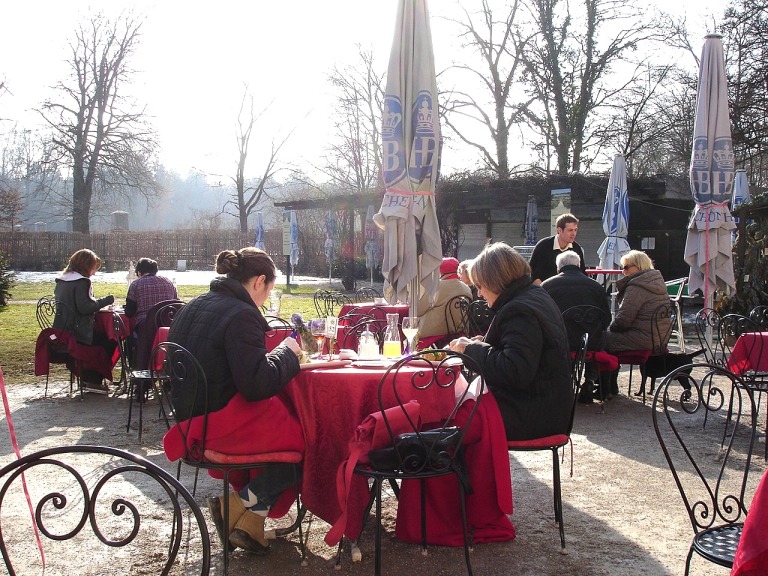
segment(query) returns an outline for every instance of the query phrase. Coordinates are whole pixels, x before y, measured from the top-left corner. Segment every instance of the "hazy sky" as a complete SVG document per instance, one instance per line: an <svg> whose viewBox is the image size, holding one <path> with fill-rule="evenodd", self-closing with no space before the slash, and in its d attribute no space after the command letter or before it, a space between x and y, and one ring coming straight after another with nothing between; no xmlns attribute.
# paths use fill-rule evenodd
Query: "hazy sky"
<svg viewBox="0 0 768 576"><path fill-rule="evenodd" d="M391 45L397 0L259 0L247 3L240 0L201 1L193 0L114 0L92 4L113 15L128 7L147 17L133 67L138 70L133 87L140 101L146 104L162 145L161 162L184 175L192 167L207 173L232 174L236 160L235 123L245 81L257 95L256 109L270 108L256 126L252 140L252 157L268 149L272 138L277 140L294 131L281 156L286 159L311 161L321 157L329 131L332 101L327 78L333 66L355 62L356 44L373 49L379 69L385 70ZM12 93L0 97L0 118L24 118L37 123L36 115L25 112L39 105L55 82L66 75L65 61L76 24L88 14L89 2L84 0L4 1L0 23L0 75ZM437 70L447 67L458 47L454 28L439 17L457 14L453 0L431 0L430 5ZM667 9L689 10L689 21L705 32L702 15L715 9L718 15L725 2L710 0L655 0ZM470 155L447 152L443 159L444 170L474 167ZM477 1L465 0L464 4L472 10Z"/></svg>

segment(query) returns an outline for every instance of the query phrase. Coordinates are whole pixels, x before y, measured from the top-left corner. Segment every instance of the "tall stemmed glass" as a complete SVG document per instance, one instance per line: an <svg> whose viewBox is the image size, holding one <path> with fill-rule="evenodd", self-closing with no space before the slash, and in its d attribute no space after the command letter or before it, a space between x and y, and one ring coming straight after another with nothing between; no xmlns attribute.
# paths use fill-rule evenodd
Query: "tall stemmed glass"
<svg viewBox="0 0 768 576"><path fill-rule="evenodd" d="M402 330L408 342L407 354L412 354L415 352L414 347L414 340L418 332L419 324L419 317L407 316L402 319Z"/></svg>
<svg viewBox="0 0 768 576"><path fill-rule="evenodd" d="M310 330L316 341L317 345L317 359L323 359L323 350L326 330L325 319L321 318L315 318L310 321Z"/></svg>

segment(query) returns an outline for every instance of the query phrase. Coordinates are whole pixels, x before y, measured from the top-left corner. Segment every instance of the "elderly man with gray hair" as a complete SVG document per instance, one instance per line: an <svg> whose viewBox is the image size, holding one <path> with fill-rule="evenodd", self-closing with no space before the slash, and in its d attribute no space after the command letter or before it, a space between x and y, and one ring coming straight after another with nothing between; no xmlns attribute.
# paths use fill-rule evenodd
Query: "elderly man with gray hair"
<svg viewBox="0 0 768 576"><path fill-rule="evenodd" d="M573 306L586 305L591 305L601 310L601 323L590 333L589 344L590 350L600 350L604 348L605 332L610 322L611 318L608 296L600 284L584 274L581 269L581 257L574 251L565 251L557 256L556 263L558 274L544 281L541 285L549 294L562 312ZM578 400L584 403L592 403L594 388L594 380L598 374L591 364L586 367L585 382ZM580 331L576 326L572 331L566 323L569 333L569 347L573 351L579 347L579 340L574 336Z"/></svg>

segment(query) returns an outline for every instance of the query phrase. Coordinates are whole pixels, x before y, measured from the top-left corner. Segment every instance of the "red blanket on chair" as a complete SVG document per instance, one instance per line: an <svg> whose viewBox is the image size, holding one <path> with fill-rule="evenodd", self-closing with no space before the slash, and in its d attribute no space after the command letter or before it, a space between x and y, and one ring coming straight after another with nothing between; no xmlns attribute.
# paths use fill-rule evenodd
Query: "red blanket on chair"
<svg viewBox="0 0 768 576"><path fill-rule="evenodd" d="M239 455L277 451L289 451L304 452L304 440L302 430L298 422L278 396L251 403L237 393L224 408L208 415L206 449L214 450L222 453ZM168 459L174 461L184 456L185 452L184 440L176 424L166 433L163 439L164 450ZM189 427L187 441L193 443L201 441L203 416L197 416L180 424ZM280 517L286 513L294 500L294 494L288 489L270 511L269 517ZM230 474L230 483L234 489L239 490L244 487L249 478L246 471L237 470ZM215 470L210 470L209 475L220 479L223 475ZM258 474L260 470L252 470L251 476Z"/></svg>
<svg viewBox="0 0 768 576"><path fill-rule="evenodd" d="M112 380L112 370L113 364L105 349L100 346L91 346L78 343L75 338L73 333L55 328L46 328L41 331L37 339L35 349L35 375L37 376L49 374L49 366L52 360L52 349L66 352L71 359L66 363L69 370L80 378L82 369L90 369L98 372L105 378Z"/></svg>
<svg viewBox="0 0 768 576"><path fill-rule="evenodd" d="M473 491L466 499L468 529L473 543L484 542L506 541L515 539L515 529L508 516L513 513L513 502L509 459L503 422L494 397L487 393L482 399L464 441L466 462ZM463 546L463 540L458 481L454 474L426 480L427 543L435 545ZM420 480L407 480L402 483L398 505L396 537L406 542L421 543L420 504ZM466 401L454 420L460 425L471 407L470 401Z"/></svg>

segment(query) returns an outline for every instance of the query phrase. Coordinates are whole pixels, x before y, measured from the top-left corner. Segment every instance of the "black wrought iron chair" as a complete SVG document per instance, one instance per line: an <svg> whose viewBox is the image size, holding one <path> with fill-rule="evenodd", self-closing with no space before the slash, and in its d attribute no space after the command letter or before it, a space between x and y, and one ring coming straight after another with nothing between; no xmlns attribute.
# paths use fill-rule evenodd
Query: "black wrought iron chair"
<svg viewBox="0 0 768 576"><path fill-rule="evenodd" d="M369 287L364 287L358 288L355 292L355 303L362 303L373 302L377 298L381 298L382 294L378 290L371 286Z"/></svg>
<svg viewBox="0 0 768 576"><path fill-rule="evenodd" d="M704 356L707 363L722 366L724 365L724 356L719 337L721 315L716 311L710 308L703 308L697 313L694 325L700 349L704 349Z"/></svg>
<svg viewBox="0 0 768 576"><path fill-rule="evenodd" d="M487 302L483 299L477 299L470 303L468 314L468 327L469 331L468 335L472 336L479 335L485 335L496 313L489 308Z"/></svg>
<svg viewBox="0 0 768 576"><path fill-rule="evenodd" d="M149 382L154 389L160 406L160 413L166 424L166 428L171 427L167 412L172 409L170 403L166 398L162 383L168 381L164 374L158 373L153 381L150 371L146 369L134 369L131 363L131 355L129 349L129 334L121 315L113 311L113 332L118 343L118 348L120 356L121 388L130 390L128 397L129 401L128 419L125 432L130 432L130 426L132 418L133 399L135 389L140 386L144 387L144 382ZM139 402L138 441L141 442L143 429L143 410L144 402Z"/></svg>
<svg viewBox="0 0 768 576"><path fill-rule="evenodd" d="M300 499L300 482L299 467L303 459L302 453L289 451L232 455L212 450L206 446L208 430L208 383L203 368L191 353L180 345L170 342L162 342L153 349L150 364L151 378L156 379L162 374L168 379L172 390L174 421L183 441L185 452L178 465L176 478L180 477L182 463L194 468L195 474L192 495L196 493L199 469L220 471L222 475L222 494L225 502L229 493L229 478L233 471L263 468L276 463L288 463L294 465L297 514L295 526L298 530L303 563L306 556L306 542L303 536L301 521L304 515ZM229 506L222 506L224 532L223 536L224 574L228 572L230 547L229 540ZM199 413L195 427L188 415Z"/></svg>
<svg viewBox="0 0 768 576"><path fill-rule="evenodd" d="M651 335L651 348L647 350L623 351L613 353L618 359L620 364L630 364L630 374L627 392L628 397L631 393L632 371L634 365L638 365L641 373L641 387L636 395L642 395L644 405L646 401L646 387L647 377L645 371L645 364L651 356L667 353L667 348L676 320L675 305L671 302L667 302L657 307L651 319L650 327Z"/></svg>
<svg viewBox="0 0 768 576"><path fill-rule="evenodd" d="M32 520L42 539L60 542L71 541L80 561L80 565L72 566L73 555L58 556L53 547L46 547L45 564L47 571L66 574L81 573L127 574L130 566L121 567L119 558L132 558L140 552L146 563L141 566L147 573L164 574L180 569L186 574L197 573L204 576L210 573L210 540L204 517L196 501L183 485L169 473L143 457L110 447L76 445L51 448L27 455L0 469L0 513L5 519L10 509L24 516L27 506L22 495L25 487L29 489L34 516ZM30 543L34 540L29 529L29 520L4 522L0 534L0 551L9 575L16 575L16 566L21 566L27 574L39 563L30 552ZM83 538L89 528L96 537Z"/></svg>
<svg viewBox="0 0 768 576"><path fill-rule="evenodd" d="M351 349L357 351L360 335L366 330L370 331L374 336L378 344L380 354L383 348L385 334L387 326L387 321L373 318L363 318L355 324L351 326L343 326L339 327L338 336L339 349Z"/></svg>
<svg viewBox="0 0 768 576"><path fill-rule="evenodd" d="M350 305L354 304L352 298L342 292L324 289L320 289L315 292L314 297L314 305L319 318L324 318L331 316L337 316L341 308L345 305Z"/></svg>
<svg viewBox="0 0 768 576"><path fill-rule="evenodd" d="M757 397L756 404L759 413L762 394L768 393L768 373L752 368L741 370L730 364L731 355L741 336L745 334L761 332L761 328L752 318L736 314L722 316L719 327L719 335L722 345L725 366L730 369L739 373L744 382ZM761 358L765 354L763 338L744 339L741 345L743 354L748 358ZM763 454L768 460L768 443ZM768 412L765 420L768 425Z"/></svg>
<svg viewBox="0 0 768 576"><path fill-rule="evenodd" d="M471 300L465 296L453 296L447 303L445 307L445 315L446 333L448 340L457 337L467 335L469 331L469 320Z"/></svg>
<svg viewBox="0 0 768 576"><path fill-rule="evenodd" d="M761 331L768 331L768 306L761 305L753 308L749 313L749 318L758 326Z"/></svg>
<svg viewBox="0 0 768 576"><path fill-rule="evenodd" d="M37 339L42 341L38 345L45 345L47 356L47 363L52 364L62 364L67 366L69 374L70 391L70 395L72 395L75 379L75 375L71 367L74 363L74 359L67 350L67 345L59 340L58 336L52 338L53 333L52 326L55 315L56 307L55 299L53 295L47 295L42 297L37 301L36 308L36 318L41 331ZM49 370L45 370L46 382L44 392L44 397L47 397L47 391L49 383ZM36 345L36 355L38 354ZM36 375L38 370L36 366Z"/></svg>
<svg viewBox="0 0 768 576"><path fill-rule="evenodd" d="M595 375L600 384L598 387L601 404L601 410L604 411L603 395L604 387L600 381L603 373L609 373L618 368L618 359L603 350L605 329L610 322L609 316L600 307L589 305L576 305L568 308L562 312L563 321L568 335L569 347L573 364L577 362L583 345L583 337L587 335L589 347L583 352L584 366L579 370L583 374L588 364L593 364ZM575 390L578 383L574 383Z"/></svg>
<svg viewBox="0 0 768 576"><path fill-rule="evenodd" d="M652 415L654 429L691 523L694 534L686 560L685 575L689 573L694 552L708 561L724 567L732 567L747 510L745 495L755 439L756 409L751 391L738 376L719 366L708 364L693 364L673 371L660 383L654 396ZM730 427L722 448L719 435L703 425L705 416L721 421ZM726 403L725 396L730 392L733 405L732 418L726 417ZM690 386L681 386L681 379L687 381Z"/></svg>
<svg viewBox="0 0 768 576"><path fill-rule="evenodd" d="M429 478L452 475L457 478L458 502L461 512L464 541L465 560L468 573L472 575L470 556L471 537L468 531L465 498L471 490L464 462L463 442L486 387L482 369L470 357L448 350L441 361L433 361L432 352L422 351L402 359L389 368L381 378L377 394L380 416L389 435L390 447L369 452L370 462L356 465L353 473L367 478L371 483L371 503L375 503L376 524L375 533L375 575L380 576L382 561L382 486L385 481L393 483L405 480L418 480L421 484L421 523L422 545L426 551L427 539L426 512L424 497L425 481ZM413 421L399 390L403 386L410 386L422 392L432 389L437 394L455 394L456 402L453 411L445 416L444 422L429 430L422 430L419 421ZM453 420L465 400L476 398L464 421L459 427ZM471 386L465 386L461 368L465 368L478 376ZM395 430L393 420L398 419L400 426Z"/></svg>
<svg viewBox="0 0 768 576"><path fill-rule="evenodd" d="M558 526L561 543L561 549L565 550L565 536L563 519L562 496L559 450L572 443L570 435L572 430L577 399L579 394L586 360L586 355L589 344L589 333L584 333L581 338L579 346L573 357L571 365L571 377L574 396L567 428L563 433L545 437L523 440L507 441L507 447L509 451L551 451L553 464L553 498L555 522Z"/></svg>

